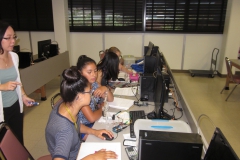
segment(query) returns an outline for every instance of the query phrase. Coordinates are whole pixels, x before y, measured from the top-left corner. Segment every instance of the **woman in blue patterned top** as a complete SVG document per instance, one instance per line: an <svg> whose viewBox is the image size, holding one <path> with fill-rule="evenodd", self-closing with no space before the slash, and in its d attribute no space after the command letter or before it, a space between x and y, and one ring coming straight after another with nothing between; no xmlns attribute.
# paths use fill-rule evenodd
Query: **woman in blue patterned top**
<svg viewBox="0 0 240 160"><path fill-rule="evenodd" d="M77 67L78 69L81 74L88 79L89 85L91 87L92 97L89 105L83 107L79 115L79 116L81 123L91 128L96 120L98 120L102 115L102 107L101 103L102 103L104 98L107 96L107 101L111 102L112 100L113 102L113 95L111 91L105 86L102 86L96 82L97 76L97 69L96 62L92 59L86 56L87 55L82 55L78 58ZM84 135L86 134L82 134L81 136L83 140L85 140L87 136Z"/></svg>
<svg viewBox="0 0 240 160"><path fill-rule="evenodd" d="M61 104L55 106L50 115L45 131L46 142L47 142L49 152L50 152L53 160L76 160L81 143L80 137L79 133L85 133L94 135L101 139L105 138L101 135L104 133L108 134L111 137L113 137L113 132L104 129L102 130L97 130L93 129L81 124L81 123L78 117L79 111L85 106L89 104L91 96L91 92L90 87L86 78L79 73L76 67L71 67L71 68L64 70L62 74L63 79L60 86L60 92L62 99ZM90 160L97 159L101 160L110 159L116 159L117 155L113 152L102 149L81 159L84 160Z"/></svg>

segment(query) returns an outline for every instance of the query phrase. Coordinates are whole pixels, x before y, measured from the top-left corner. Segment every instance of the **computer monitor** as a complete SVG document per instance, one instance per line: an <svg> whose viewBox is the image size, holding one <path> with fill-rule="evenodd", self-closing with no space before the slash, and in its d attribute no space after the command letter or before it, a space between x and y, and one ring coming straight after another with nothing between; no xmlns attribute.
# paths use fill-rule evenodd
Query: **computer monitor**
<svg viewBox="0 0 240 160"><path fill-rule="evenodd" d="M204 160L219 160L217 159L226 160L239 160L238 156L236 154L221 131L217 126L214 132L213 136L210 142L210 144L204 157Z"/></svg>
<svg viewBox="0 0 240 160"><path fill-rule="evenodd" d="M156 62L155 66L157 69L158 73L161 73L162 71L162 70L164 63L163 62L161 52L160 54L159 50L158 50L152 54L152 57L156 57L156 61L155 64Z"/></svg>
<svg viewBox="0 0 240 160"><path fill-rule="evenodd" d="M155 86L154 97L154 103L155 107L154 111L156 115L156 119L171 119L174 118L165 112L164 111L164 106L166 94L167 91L166 84L163 74L161 73L162 74L157 74Z"/></svg>
<svg viewBox="0 0 240 160"><path fill-rule="evenodd" d="M38 41L38 58L43 58L41 57L48 58L49 57L50 51L51 39L46 40Z"/></svg>
<svg viewBox="0 0 240 160"><path fill-rule="evenodd" d="M155 46L154 48L154 44L151 42L149 42L149 46L147 47L147 51L144 56L144 65L143 72L145 73L149 73L151 74L157 71L158 64L158 60L156 56L156 54L158 51L158 46Z"/></svg>
<svg viewBox="0 0 240 160"><path fill-rule="evenodd" d="M147 53L146 51L145 56L151 56L152 54L152 50L154 47L154 45L150 40L147 48Z"/></svg>

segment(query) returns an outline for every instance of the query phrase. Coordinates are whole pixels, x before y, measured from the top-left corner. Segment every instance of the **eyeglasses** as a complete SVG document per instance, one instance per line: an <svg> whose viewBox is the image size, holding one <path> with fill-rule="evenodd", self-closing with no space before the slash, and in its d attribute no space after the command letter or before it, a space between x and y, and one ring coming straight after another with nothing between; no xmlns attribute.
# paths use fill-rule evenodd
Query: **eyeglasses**
<svg viewBox="0 0 240 160"><path fill-rule="evenodd" d="M4 37L2 38L8 41L13 40L17 40L18 38L16 35L12 37Z"/></svg>

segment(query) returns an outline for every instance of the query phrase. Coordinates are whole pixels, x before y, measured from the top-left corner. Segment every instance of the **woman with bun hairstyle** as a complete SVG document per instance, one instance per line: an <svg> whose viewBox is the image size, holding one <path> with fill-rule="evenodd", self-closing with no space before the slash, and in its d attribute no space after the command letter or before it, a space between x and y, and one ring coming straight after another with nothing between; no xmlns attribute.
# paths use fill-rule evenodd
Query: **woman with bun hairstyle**
<svg viewBox="0 0 240 160"><path fill-rule="evenodd" d="M63 79L60 86L60 92L62 99L62 103L54 107L50 114L48 122L45 131L46 142L47 142L49 152L50 152L53 160L76 160L81 144L80 133L92 134L93 135L104 140L103 133L107 134L111 139L113 136L112 132L107 130L96 130L88 127L80 123L80 119L77 117L83 106L89 105L91 97L91 92L89 84L87 79L83 76L79 72L76 67L71 67L71 68L64 70L62 74ZM98 151L83 158L82 160L91 160L98 159L102 160L109 159L116 159L117 155L113 152L102 149Z"/></svg>

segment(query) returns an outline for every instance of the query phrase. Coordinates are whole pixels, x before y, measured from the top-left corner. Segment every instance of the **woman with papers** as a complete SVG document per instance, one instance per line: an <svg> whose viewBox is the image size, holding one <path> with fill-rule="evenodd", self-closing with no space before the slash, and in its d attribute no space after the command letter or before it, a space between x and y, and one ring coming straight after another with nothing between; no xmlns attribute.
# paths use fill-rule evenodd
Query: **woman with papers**
<svg viewBox="0 0 240 160"><path fill-rule="evenodd" d="M102 135L104 133L113 138L112 132L107 130L95 130L88 127L80 123L80 119L78 117L79 112L82 108L90 103L91 96L91 92L90 87L86 78L80 74L76 67L72 67L69 69L64 70L62 75L63 79L60 86L60 92L63 102L55 107L51 112L45 131L46 142L47 142L49 152L51 153L52 159L57 160L65 159L72 160L76 160L81 143L80 137L80 133L92 134L99 138L104 139ZM82 160L99 159L114 159L118 156L113 152L102 149L83 158Z"/></svg>
<svg viewBox="0 0 240 160"><path fill-rule="evenodd" d="M78 116L79 116L81 123L91 128L96 120L98 120L102 115L102 107L101 103L102 103L104 98L107 96L107 100L108 102L112 102L113 100L113 96L112 92L108 90L107 86L102 86L96 82L97 76L97 69L96 62L92 59L88 57L86 55L82 55L78 57L77 68L81 75L83 75L88 81L91 91L92 96L91 99L90 104L84 106ZM83 134L81 134L82 141L83 139L84 141L87 137L87 135Z"/></svg>

